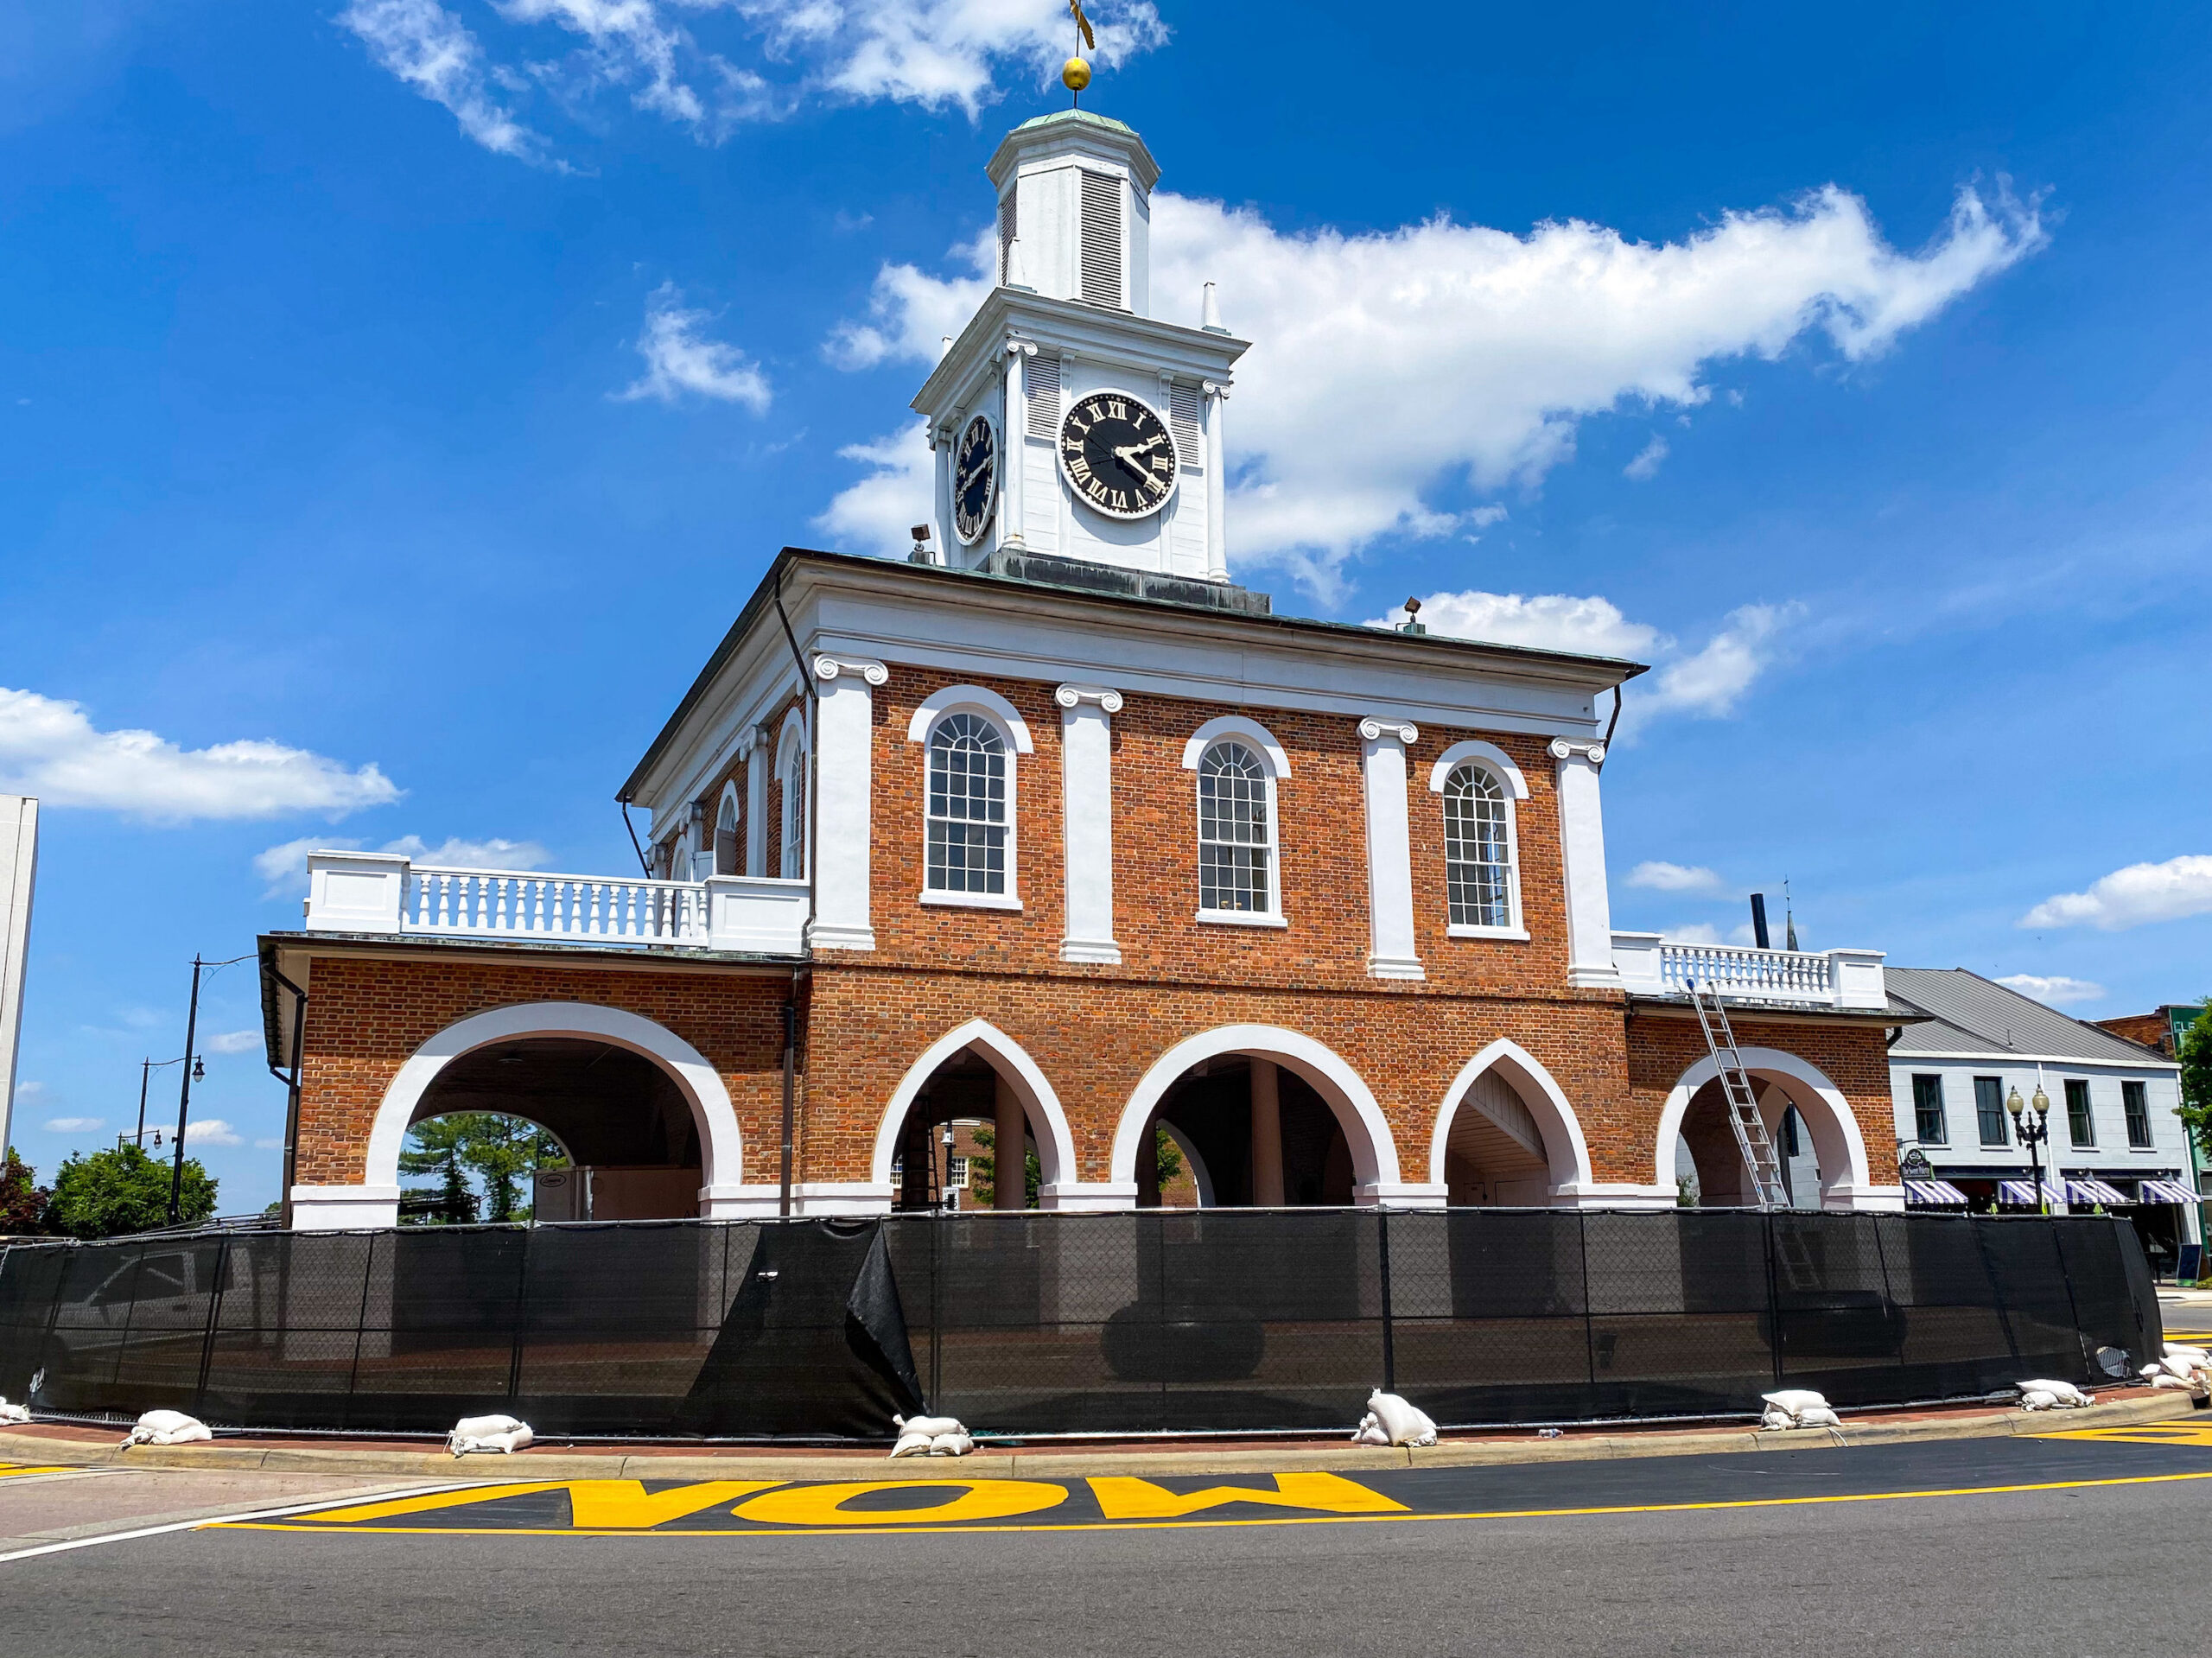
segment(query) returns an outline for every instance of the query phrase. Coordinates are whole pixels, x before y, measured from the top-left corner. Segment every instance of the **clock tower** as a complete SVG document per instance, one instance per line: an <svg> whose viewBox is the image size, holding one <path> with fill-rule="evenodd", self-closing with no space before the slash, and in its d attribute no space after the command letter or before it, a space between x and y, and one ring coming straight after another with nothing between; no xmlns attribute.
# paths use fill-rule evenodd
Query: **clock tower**
<svg viewBox="0 0 2212 1658"><path fill-rule="evenodd" d="M1148 265L1150 197L1160 170L1142 139L1122 122L1071 109L1029 121L1006 137L987 168L998 194L996 283L915 397L934 454L938 556L953 567L1039 576L1063 560L1127 571L1138 588L1214 584L1216 603L1246 596L1229 585L1224 530L1223 413L1234 365L1248 346L1219 326L1211 293L1154 296ZM1196 323L1163 320L1161 309L1189 309Z"/></svg>

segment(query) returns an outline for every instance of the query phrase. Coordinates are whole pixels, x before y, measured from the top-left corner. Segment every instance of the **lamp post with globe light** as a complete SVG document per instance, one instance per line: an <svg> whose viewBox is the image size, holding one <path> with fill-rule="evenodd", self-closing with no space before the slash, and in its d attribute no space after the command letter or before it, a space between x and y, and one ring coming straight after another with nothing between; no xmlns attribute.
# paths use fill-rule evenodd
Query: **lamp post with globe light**
<svg viewBox="0 0 2212 1658"><path fill-rule="evenodd" d="M2031 1102L2033 1109L2031 1115L2016 1085L2012 1089L2005 1106L2012 1119L2015 1135L2031 1152L2032 1177L2037 1213L2047 1215L2050 1211L2042 1178L2038 1147L2048 1140L2050 1100L2039 1083Z"/></svg>

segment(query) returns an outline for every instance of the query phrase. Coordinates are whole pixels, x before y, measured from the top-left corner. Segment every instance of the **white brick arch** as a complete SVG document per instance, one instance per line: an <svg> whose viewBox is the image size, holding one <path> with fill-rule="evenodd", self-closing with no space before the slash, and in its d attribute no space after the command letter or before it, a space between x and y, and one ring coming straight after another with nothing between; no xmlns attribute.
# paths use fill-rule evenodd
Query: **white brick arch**
<svg viewBox="0 0 2212 1658"><path fill-rule="evenodd" d="M302 1191L311 1191L310 1208L340 1207L351 1211L340 1224L395 1224L399 1159L409 1127L425 1095L448 1065L471 1051L500 1043L540 1038L568 1038L598 1041L639 1054L660 1066L683 1096L699 1130L702 1159L701 1213L705 1216L736 1201L742 1173L742 1137L726 1088L714 1066L690 1044L657 1022L626 1010L585 1003L540 1002L497 1008L461 1020L431 1036L402 1065L384 1093L371 1128L361 1193L391 1192L388 1203L372 1196L347 1205L337 1195L347 1188L295 1189L296 1211ZM378 1210L390 1210L387 1218L372 1217Z"/></svg>
<svg viewBox="0 0 2212 1658"><path fill-rule="evenodd" d="M1554 1200L1572 1201L1589 1191L1594 1180L1586 1140L1571 1102L1546 1068L1518 1044L1501 1037L1466 1063L1446 1091L1432 1135L1428 1178L1433 1186L1445 1186L1447 1147L1454 1120L1479 1077L1494 1071L1508 1083L1535 1121L1542 1139Z"/></svg>
<svg viewBox="0 0 2212 1658"><path fill-rule="evenodd" d="M1224 1026L1185 1039L1166 1051L1145 1074L1122 1111L1111 1152L1110 1190L1135 1195L1137 1158L1147 1124L1171 1087L1196 1064L1216 1057L1236 1055L1268 1058L1306 1081L1329 1106L1343 1129L1353 1163L1355 1200L1363 1204L1412 1201L1433 1204L1427 1187L1408 1187L1402 1183L1393 1137L1372 1092L1348 1063L1315 1039L1287 1029L1255 1024Z"/></svg>
<svg viewBox="0 0 2212 1658"><path fill-rule="evenodd" d="M1832 1080L1808 1061L1785 1051L1745 1045L1738 1050L1745 1070L1754 1081L1773 1085L1761 1101L1770 1135L1778 1134L1783 1104L1795 1105L1810 1134L1821 1173L1822 1209L1890 1210L1904 1208L1903 1187L1877 1185L1872 1179L1863 1134L1848 1101ZM1697 1089L1718 1077L1717 1062L1708 1054L1685 1070L1671 1091L1660 1116L1655 1153L1655 1185L1671 1187L1675 1182L1675 1144Z"/></svg>
<svg viewBox="0 0 2212 1658"><path fill-rule="evenodd" d="M1064 1110L1047 1077L1017 1041L986 1020L976 1018L941 1036L912 1064L894 1089L881 1120L872 1157L870 1182L887 1191L893 1185L892 1166L909 1110L938 1070L963 1051L972 1050L1008 1083L1020 1102L1039 1151L1040 1208L1058 1208L1062 1188L1075 1183L1077 1166L1071 1135Z"/></svg>

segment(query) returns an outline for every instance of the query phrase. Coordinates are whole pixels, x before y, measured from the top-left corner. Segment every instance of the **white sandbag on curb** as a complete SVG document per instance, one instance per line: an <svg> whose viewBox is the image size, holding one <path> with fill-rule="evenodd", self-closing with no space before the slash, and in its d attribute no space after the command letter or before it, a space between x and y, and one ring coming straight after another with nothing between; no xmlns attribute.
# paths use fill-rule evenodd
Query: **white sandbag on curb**
<svg viewBox="0 0 2212 1658"><path fill-rule="evenodd" d="M2155 1389L2173 1389L2189 1391L2193 1388L2190 1382L2152 1367L2147 1373L2149 1376L2149 1385Z"/></svg>
<svg viewBox="0 0 2212 1658"><path fill-rule="evenodd" d="M2031 1379L2018 1384L2021 1390L2023 1408L2031 1410L2088 1407L2094 1403L2094 1396L2084 1393L2071 1383L2047 1379Z"/></svg>
<svg viewBox="0 0 2212 1658"><path fill-rule="evenodd" d="M893 1422L902 1436L918 1433L933 1437L946 1433L964 1433L968 1431L961 1421L950 1416L919 1416L906 1418L894 1415Z"/></svg>
<svg viewBox="0 0 2212 1658"><path fill-rule="evenodd" d="M1776 1431L1818 1426L1840 1427L1840 1420L1821 1394L1810 1389L1783 1389L1761 1395L1766 1408L1761 1418L1762 1427Z"/></svg>
<svg viewBox="0 0 2212 1658"><path fill-rule="evenodd" d="M909 1432L900 1435L890 1454L891 1458L930 1455L933 1442L933 1435Z"/></svg>
<svg viewBox="0 0 2212 1658"><path fill-rule="evenodd" d="M973 1441L963 1424L950 1416L920 1416L907 1418L894 1415L893 1421L899 1434L890 1454L891 1458L931 1455L964 1455L973 1449ZM947 1442L940 1449L940 1441Z"/></svg>
<svg viewBox="0 0 2212 1658"><path fill-rule="evenodd" d="M2176 1356L2171 1352L2155 1366L2146 1367L2145 1374L2158 1372L2186 1381L2208 1369L2205 1365L2185 1356Z"/></svg>
<svg viewBox="0 0 2212 1658"><path fill-rule="evenodd" d="M461 1419L448 1436L447 1447L454 1458L471 1453L496 1452L507 1455L534 1443L534 1433L528 1425L509 1415L493 1414Z"/></svg>
<svg viewBox="0 0 2212 1658"><path fill-rule="evenodd" d="M0 1396L0 1422L15 1423L27 1423L31 1420L29 1410L23 1406L10 1403L4 1396Z"/></svg>
<svg viewBox="0 0 2212 1658"><path fill-rule="evenodd" d="M975 1441L964 1431L938 1434L931 1439L929 1454L932 1456L963 1456L972 1452Z"/></svg>
<svg viewBox="0 0 2212 1658"><path fill-rule="evenodd" d="M2167 1342L2164 1345L2164 1357L2170 1360L2178 1359L2196 1368L2212 1369L2212 1354L2200 1345Z"/></svg>
<svg viewBox="0 0 2212 1658"><path fill-rule="evenodd" d="M1388 1431L1383 1428L1376 1414L1370 1412L1364 1415L1351 1438L1351 1443L1387 1447L1391 1442Z"/></svg>
<svg viewBox="0 0 2212 1658"><path fill-rule="evenodd" d="M213 1439L212 1432L200 1421L181 1413L169 1410L156 1410L144 1413L122 1444L126 1446L146 1444L165 1446Z"/></svg>
<svg viewBox="0 0 2212 1658"><path fill-rule="evenodd" d="M1425 1446L1437 1444L1438 1428L1431 1418L1401 1396L1377 1389L1371 1393L1367 1401L1370 1413L1386 1435L1389 1445Z"/></svg>

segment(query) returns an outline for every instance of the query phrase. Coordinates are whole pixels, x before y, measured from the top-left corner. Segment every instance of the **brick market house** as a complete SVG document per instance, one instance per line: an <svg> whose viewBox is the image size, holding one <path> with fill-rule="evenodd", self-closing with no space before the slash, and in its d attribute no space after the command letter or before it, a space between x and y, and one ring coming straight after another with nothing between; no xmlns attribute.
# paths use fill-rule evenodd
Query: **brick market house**
<svg viewBox="0 0 2212 1658"><path fill-rule="evenodd" d="M1822 1208L1901 1209L1885 1038L1908 1013L1888 1002L1878 953L1678 947L1612 927L1599 797L1608 723L1634 663L1290 618L1229 578L1222 422L1244 342L1222 327L1211 289L1155 308L1147 279L1151 153L1127 126L1074 111L1028 122L996 152L1000 279L914 398L938 458L934 518L908 562L785 549L620 791L651 819L645 877L427 868L396 854L315 854L304 927L261 939L270 1060L296 1073L286 1140L287 1210L300 1229L393 1225L407 1128L443 1111L493 1109L541 1122L604 1179L598 1217L864 1215L925 1203L942 1123L982 1119L1038 1154L1042 1208L1093 1211L1157 1204L1153 1135L1167 1128L1212 1204L1672 1207L1682 1140L1709 1200L1745 1185L1703 1038L1681 988L1690 976L1720 987L1770 1121L1794 1106L1811 1140Z"/></svg>

